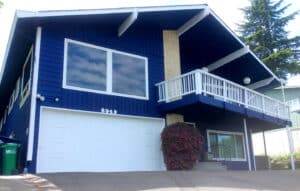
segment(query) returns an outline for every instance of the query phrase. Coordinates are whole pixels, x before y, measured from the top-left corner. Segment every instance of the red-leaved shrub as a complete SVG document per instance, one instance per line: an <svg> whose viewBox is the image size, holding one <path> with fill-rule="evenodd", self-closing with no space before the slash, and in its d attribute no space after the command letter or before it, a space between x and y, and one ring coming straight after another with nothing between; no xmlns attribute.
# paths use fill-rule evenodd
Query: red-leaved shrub
<svg viewBox="0 0 300 191"><path fill-rule="evenodd" d="M164 157L164 160L168 170L185 170L192 169L196 162L200 158L200 154L202 149L203 139L201 135L197 129L188 125L185 123L176 123L166 127L163 131L161 135L162 143L162 149Z"/></svg>

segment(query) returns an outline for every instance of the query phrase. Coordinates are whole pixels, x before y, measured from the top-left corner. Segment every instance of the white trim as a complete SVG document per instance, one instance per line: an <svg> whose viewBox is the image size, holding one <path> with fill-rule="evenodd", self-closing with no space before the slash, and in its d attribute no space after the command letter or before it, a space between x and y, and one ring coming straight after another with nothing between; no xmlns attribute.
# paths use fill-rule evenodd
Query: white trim
<svg viewBox="0 0 300 191"><path fill-rule="evenodd" d="M86 114L92 114L108 116L124 117L127 118L144 119L158 120L162 120L165 121L165 119L164 118L154 117L149 117L133 115L119 114L111 114L100 112L84 110L75 109L63 108L56 107L44 106L40 106L40 111L44 110L45 109L61 111L76 112L80 112Z"/></svg>
<svg viewBox="0 0 300 191"><path fill-rule="evenodd" d="M14 96L15 100L14 100L15 102L18 98L20 90L20 77L19 77L16 83L15 90L15 95Z"/></svg>
<svg viewBox="0 0 300 191"><path fill-rule="evenodd" d="M8 53L10 52L11 42L12 44L12 39L14 35L16 29L16 25L18 18L18 17L17 13L16 13L13 20L12 26L10 32L10 33L6 47L6 49L3 61L1 68L0 77L0 84L2 84L4 69L5 71L7 61Z"/></svg>
<svg viewBox="0 0 300 191"><path fill-rule="evenodd" d="M137 20L138 14L137 10L135 9L124 21L120 26L118 29L118 34L119 38L124 32L126 32L127 29Z"/></svg>
<svg viewBox="0 0 300 191"><path fill-rule="evenodd" d="M232 158L229 160L234 161L246 161L246 155L245 146L244 133L240 132L226 131L219 130L215 130L207 129L206 132L207 136L208 152L211 152L210 140L209 133L223 134L232 135L238 135L242 137L243 144L244 158ZM217 161L221 160L225 160L226 162L226 158L213 158L213 160L217 160Z"/></svg>
<svg viewBox="0 0 300 191"><path fill-rule="evenodd" d="M73 10L51 11L42 11L38 12L28 11L17 10L14 17L11 28L10 33L6 47L6 49L0 73L0 85L2 82L3 78L3 74L7 64L7 60L8 54L10 51L12 40L15 34L17 21L22 18L33 18L46 17L69 16L84 15L107 14L128 13L132 13L135 9L139 12L149 12L160 11L193 10L199 9L200 10L205 8L209 6L202 4L196 4L194 5L185 5L165 6L161 6L141 7L136 8L138 7L131 8L133 7L125 8L113 8L89 10Z"/></svg>
<svg viewBox="0 0 300 191"><path fill-rule="evenodd" d="M137 12L148 12L169 11L192 10L203 9L207 7L207 5L201 4L196 4L192 5L184 5L162 6L157 6L141 7L137 7L115 8L96 9L80 10L67 10L45 11L39 11L35 12L29 11L19 11L17 12L19 17L21 18L44 17L49 17L70 16L91 15L111 14L126 13L131 13L137 10Z"/></svg>
<svg viewBox="0 0 300 191"><path fill-rule="evenodd" d="M249 52L249 48L248 47L244 47L242 48L237 50L218 60L212 63L205 67L208 68L208 71L212 71L218 68L223 66L223 65L227 64L236 59L239 58L244 55L248 53Z"/></svg>
<svg viewBox="0 0 300 191"><path fill-rule="evenodd" d="M8 107L8 116L10 114L13 108L15 101L15 96L14 98L15 94L15 90L14 89L10 97Z"/></svg>
<svg viewBox="0 0 300 191"><path fill-rule="evenodd" d="M19 107L22 108L23 105L26 101L30 94L31 88L31 79L32 71L33 53L33 46L31 46L30 50L23 65L22 72L21 89L21 95ZM24 74L26 67L29 63L30 67L29 74L29 78L27 82L24 82ZM30 61L29 59L30 57ZM25 83L27 84L24 84Z"/></svg>
<svg viewBox="0 0 300 191"><path fill-rule="evenodd" d="M37 27L36 32L35 46L35 50L34 57L35 57L33 67L33 76L32 83L31 102L30 112L29 125L28 143L27 148L27 161L31 161L32 159L33 152L34 134L35 125L36 107L36 100L38 81L39 69L40 51L41 41L42 29L41 27Z"/></svg>
<svg viewBox="0 0 300 191"><path fill-rule="evenodd" d="M245 118L243 118L244 131L245 135L246 144L247 154L248 165L249 171L252 171L251 159L250 152L249 142L248 137L247 126L247 122Z"/></svg>
<svg viewBox="0 0 300 191"><path fill-rule="evenodd" d="M247 86L247 88L254 89L256 89L270 84L274 79L274 77L269 77L271 78L267 78L263 80L261 80Z"/></svg>
<svg viewBox="0 0 300 191"><path fill-rule="evenodd" d="M79 41L69 39L65 38L64 52L63 75L62 86L65 90L66 89L81 91L94 93L103 94L117 96L131 98L146 100L149 100L149 92L148 71L148 58L146 57L141 56L116 50L103 47ZM106 81L112 85L112 60L111 56L108 55L114 53L115 53L133 57L137 58L142 59L145 61L145 96L138 96L126 94L111 92L109 91L110 85L106 87L106 91L95 90L86 88L83 88L67 85L66 81L67 71L67 53L68 43L70 42L76 44L101 50L107 52L107 72L111 72L108 74L106 74L107 77Z"/></svg>
<svg viewBox="0 0 300 191"><path fill-rule="evenodd" d="M222 20L211 10L211 14L217 19L220 24L222 24L223 27L227 29L227 31L231 33L231 34L239 43L245 47L246 46L238 37ZM253 53L250 49L249 52L264 68L274 77L274 78L280 82L281 81L266 65Z"/></svg>
<svg viewBox="0 0 300 191"><path fill-rule="evenodd" d="M177 33L179 37L180 36L184 33L190 29L198 23L200 22L210 14L210 9L207 7L200 12L185 23L177 29Z"/></svg>
<svg viewBox="0 0 300 191"><path fill-rule="evenodd" d="M290 126L286 126L286 128L288 139L289 147L290 155L291 169L294 170L295 170L295 165L294 150L294 146L293 135L292 135Z"/></svg>
<svg viewBox="0 0 300 191"><path fill-rule="evenodd" d="M251 51L249 53L264 67L274 78L280 82L281 82L281 79L276 76L262 61Z"/></svg>
<svg viewBox="0 0 300 191"><path fill-rule="evenodd" d="M255 156L253 151L252 158L254 167L254 171L258 170L257 169L256 161ZM252 136L252 132L253 134L252 129L249 129L250 134L251 146L254 152L254 146Z"/></svg>
<svg viewBox="0 0 300 191"><path fill-rule="evenodd" d="M188 122L184 121L184 123L193 127L196 128L196 123L194 122Z"/></svg>
<svg viewBox="0 0 300 191"><path fill-rule="evenodd" d="M112 90L112 71L113 73L112 64L112 52L110 51L106 51L107 58L106 62L107 60L106 65L107 70L106 73L106 90L109 94L113 93Z"/></svg>

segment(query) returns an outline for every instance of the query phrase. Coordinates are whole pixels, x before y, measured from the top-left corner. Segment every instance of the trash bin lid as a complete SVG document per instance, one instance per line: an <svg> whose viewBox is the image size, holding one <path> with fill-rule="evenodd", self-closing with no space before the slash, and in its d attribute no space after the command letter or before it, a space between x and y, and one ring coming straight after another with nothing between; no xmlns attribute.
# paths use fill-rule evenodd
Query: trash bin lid
<svg viewBox="0 0 300 191"><path fill-rule="evenodd" d="M14 146L12 147L19 147L20 145L21 144L13 143L6 143L0 146L3 148L10 147Z"/></svg>

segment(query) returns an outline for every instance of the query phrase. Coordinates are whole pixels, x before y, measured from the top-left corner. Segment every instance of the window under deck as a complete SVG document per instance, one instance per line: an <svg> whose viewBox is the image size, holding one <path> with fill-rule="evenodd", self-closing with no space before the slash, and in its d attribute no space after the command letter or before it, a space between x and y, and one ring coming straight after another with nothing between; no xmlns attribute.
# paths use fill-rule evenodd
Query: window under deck
<svg viewBox="0 0 300 191"><path fill-rule="evenodd" d="M158 88L158 98L159 108L161 112L166 112L173 111L179 108L194 104L201 103L220 108L247 116L261 119L283 125L290 125L289 106L277 100L245 87L205 71L198 69L179 76L156 84Z"/></svg>

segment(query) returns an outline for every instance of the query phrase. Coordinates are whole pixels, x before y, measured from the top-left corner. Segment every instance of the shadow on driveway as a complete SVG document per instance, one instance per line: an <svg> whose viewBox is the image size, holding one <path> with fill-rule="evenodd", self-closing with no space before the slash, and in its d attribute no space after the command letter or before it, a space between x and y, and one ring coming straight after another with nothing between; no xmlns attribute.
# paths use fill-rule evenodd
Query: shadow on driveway
<svg viewBox="0 0 300 191"><path fill-rule="evenodd" d="M49 180L65 191L101 191L114 191L118 190L127 191L162 191L166 190L171 191L183 190L214 191L218 190L223 191L233 191L238 190L242 191L259 190L295 190L300 191L300 171L259 171L255 172L241 171L210 172L190 171L170 171L168 172L137 172L115 173L66 173L44 174L38 174L41 176Z"/></svg>

